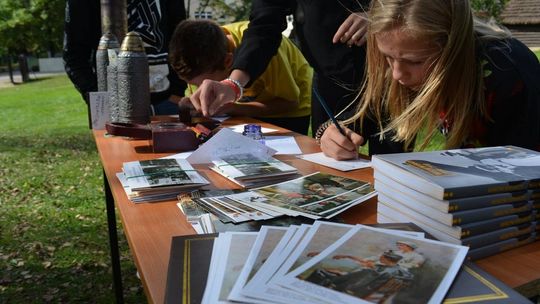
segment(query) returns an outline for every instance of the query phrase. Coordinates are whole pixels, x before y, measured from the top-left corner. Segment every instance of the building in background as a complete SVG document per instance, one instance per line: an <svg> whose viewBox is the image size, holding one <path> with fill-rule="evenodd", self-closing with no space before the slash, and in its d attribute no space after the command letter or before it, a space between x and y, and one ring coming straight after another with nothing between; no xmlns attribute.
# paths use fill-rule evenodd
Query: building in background
<svg viewBox="0 0 540 304"><path fill-rule="evenodd" d="M520 40L530 48L540 48L540 0L510 0L501 14L500 17L502 24L506 26L512 33L514 37Z"/></svg>

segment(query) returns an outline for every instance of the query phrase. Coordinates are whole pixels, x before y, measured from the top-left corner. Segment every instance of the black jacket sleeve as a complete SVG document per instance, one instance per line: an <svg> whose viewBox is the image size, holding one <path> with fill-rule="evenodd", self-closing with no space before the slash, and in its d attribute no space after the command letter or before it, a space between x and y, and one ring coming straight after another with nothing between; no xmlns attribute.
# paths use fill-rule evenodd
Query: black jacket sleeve
<svg viewBox="0 0 540 304"><path fill-rule="evenodd" d="M293 8L295 5L295 1L283 0L253 0L250 18L250 23L243 35L242 43L236 50L232 68L243 70L249 74L251 80L248 86L263 73L272 57L276 54L282 39L282 33L286 28L287 24L286 20L286 16L293 13Z"/></svg>
<svg viewBox="0 0 540 304"><path fill-rule="evenodd" d="M167 25L167 35L166 39L167 43L166 45L167 47L173 33L177 25L182 21L186 19L186 11L183 0L169 0L167 4L167 8L166 12L168 13ZM170 86L169 90L171 95L184 96L187 85L185 82L180 79L170 64L168 64L169 71L168 78L170 82Z"/></svg>
<svg viewBox="0 0 540 304"><path fill-rule="evenodd" d="M486 47L485 56L487 63L487 73L491 73L485 78L486 86L486 104L487 111L490 116L484 127L487 133L485 144L489 146L504 145L514 145L532 149L540 150L540 65L536 56L522 43L515 39L510 39L503 44L494 43Z"/></svg>
<svg viewBox="0 0 540 304"><path fill-rule="evenodd" d="M68 76L76 88L88 103L87 96L88 92L97 91L97 77L95 71L95 53L101 35L100 16L100 2L96 0L67 0L66 3L64 31L63 59L66 72Z"/></svg>

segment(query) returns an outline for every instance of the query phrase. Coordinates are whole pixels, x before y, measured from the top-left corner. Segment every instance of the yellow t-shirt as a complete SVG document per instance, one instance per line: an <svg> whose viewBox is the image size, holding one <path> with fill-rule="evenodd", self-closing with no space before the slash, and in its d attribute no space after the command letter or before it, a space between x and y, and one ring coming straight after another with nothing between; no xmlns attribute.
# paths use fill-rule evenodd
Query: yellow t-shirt
<svg viewBox="0 0 540 304"><path fill-rule="evenodd" d="M287 37L283 37L282 41L277 53L271 60L266 69L260 77L254 81L249 88L245 88L243 97L248 101L251 100L266 101L278 97L288 100L294 101L299 100L299 107L291 108L289 111L274 115L266 115L263 117L300 117L310 115L311 101L311 88L313 71L300 51ZM245 21L222 26L233 38L235 46L240 44L244 30L247 29L249 22Z"/></svg>

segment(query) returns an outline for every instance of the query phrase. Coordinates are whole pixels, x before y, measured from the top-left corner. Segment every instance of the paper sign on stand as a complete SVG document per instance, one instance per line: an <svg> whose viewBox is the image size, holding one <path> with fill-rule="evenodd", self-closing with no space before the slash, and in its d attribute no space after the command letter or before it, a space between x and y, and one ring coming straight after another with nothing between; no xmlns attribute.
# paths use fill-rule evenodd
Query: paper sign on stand
<svg viewBox="0 0 540 304"><path fill-rule="evenodd" d="M109 92L89 92L89 99L92 129L97 130L101 130L105 129L105 125L107 121L109 121Z"/></svg>

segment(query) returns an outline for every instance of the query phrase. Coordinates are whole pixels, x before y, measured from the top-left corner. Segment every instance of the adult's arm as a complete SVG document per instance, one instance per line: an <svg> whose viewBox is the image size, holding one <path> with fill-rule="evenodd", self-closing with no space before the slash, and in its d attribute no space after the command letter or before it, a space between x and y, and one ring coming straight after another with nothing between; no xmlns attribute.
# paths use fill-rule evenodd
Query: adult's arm
<svg viewBox="0 0 540 304"><path fill-rule="evenodd" d="M63 59L66 73L76 88L81 94L87 103L87 98L88 92L97 91L97 77L95 73L95 51L99 42L101 33L100 18L100 5L99 1L66 0L66 10L64 30Z"/></svg>
<svg viewBox="0 0 540 304"><path fill-rule="evenodd" d="M296 1L284 0L254 0L252 3L249 25L243 35L242 42L235 52L234 60L232 68L244 71L249 75L249 82L244 85L250 86L252 81L259 77L265 70L272 57L276 54L282 39L282 32L286 29L287 25L286 16L293 13L296 5Z"/></svg>

